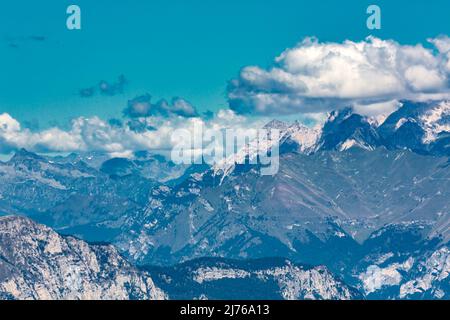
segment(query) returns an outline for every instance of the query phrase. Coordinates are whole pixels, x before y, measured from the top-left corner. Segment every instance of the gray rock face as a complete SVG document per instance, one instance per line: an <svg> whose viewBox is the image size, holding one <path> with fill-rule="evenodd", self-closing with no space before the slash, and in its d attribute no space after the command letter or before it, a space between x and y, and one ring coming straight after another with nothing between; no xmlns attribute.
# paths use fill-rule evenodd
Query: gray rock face
<svg viewBox="0 0 450 320"><path fill-rule="evenodd" d="M447 245L434 250L429 251L417 255L411 254L407 256L398 255L392 251L379 255L377 259L369 260L367 264L358 276L361 281L360 290L366 294L368 298L383 299L449 299L450 291L450 251Z"/></svg>
<svg viewBox="0 0 450 320"><path fill-rule="evenodd" d="M248 299L303 300L339 300L360 299L364 296L355 289L345 284L342 280L338 279L324 266L312 267L294 263L285 259L277 258L241 261L216 258L202 258L171 267L159 268L154 267L148 269L159 286L168 292L170 296L176 299L240 299L244 297Z"/></svg>
<svg viewBox="0 0 450 320"><path fill-rule="evenodd" d="M114 247L109 245L90 245L83 241L70 237L63 237L47 227L37 224L26 218L12 217L0 217L0 297L14 299L80 299L84 300L97 299L166 299L166 294L156 286L148 274L135 268L122 258Z"/></svg>

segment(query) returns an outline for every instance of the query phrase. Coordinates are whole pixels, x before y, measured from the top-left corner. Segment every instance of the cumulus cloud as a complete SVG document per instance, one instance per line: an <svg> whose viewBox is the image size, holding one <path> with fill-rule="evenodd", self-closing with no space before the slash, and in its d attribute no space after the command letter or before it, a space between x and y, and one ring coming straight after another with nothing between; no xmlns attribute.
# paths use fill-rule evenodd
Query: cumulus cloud
<svg viewBox="0 0 450 320"><path fill-rule="evenodd" d="M435 48L429 49L421 45L403 45L391 40L382 40L371 36L362 42L345 41L341 43L322 43L313 38L307 38L294 48L288 49L275 59L274 65L269 69L264 69L257 66L249 66L242 69L238 77L230 81L228 88L228 96L230 108L241 114L249 113L271 115L322 112L346 106L368 106L403 99L420 100L450 97L450 39L445 36L428 40Z"/></svg>
<svg viewBox="0 0 450 320"><path fill-rule="evenodd" d="M141 118L155 116L164 116L162 117L178 116L188 118L193 117L197 117L198 113L195 107L183 98L173 97L170 103L163 99L162 99L155 103L151 103L152 97L148 93L134 98L128 101L127 107L123 111L124 115L131 118Z"/></svg>
<svg viewBox="0 0 450 320"><path fill-rule="evenodd" d="M151 117L135 119L131 119L128 123L124 124L116 119L105 121L97 117L89 118L80 117L73 120L69 129L63 130L56 127L36 132L22 126L18 121L6 113L0 115L0 153L7 153L22 148L36 152L72 152L99 151L108 153L112 156L124 156L131 155L134 151L149 150L162 153L169 152L178 141L172 141L172 135L176 130L183 129L194 132L194 125L201 125L206 130L221 130L226 128L245 129L252 127L257 129L263 125L263 120L254 121L236 114L230 110L219 110L213 118L207 121L201 117L192 117L188 118L180 117Z"/></svg>
<svg viewBox="0 0 450 320"><path fill-rule="evenodd" d="M74 135L73 132L65 132L55 127L53 128L34 133L27 128L23 128L19 122L8 114L6 113L0 115L0 153L7 153L13 150L20 148L32 149L38 151L58 150L59 151L68 151L81 148L82 142L77 135Z"/></svg>
<svg viewBox="0 0 450 320"><path fill-rule="evenodd" d="M444 36L428 40L433 48L426 48L421 45L409 46L390 41L370 37L361 42L323 43L311 38L306 39L294 48L287 50L277 57L273 66L268 69L252 66L242 68L239 77L229 82L228 95L230 109L204 113L200 115L194 106L184 99L176 97L169 102L163 99L153 103L151 95L145 94L129 100L123 112L125 119L112 119L105 121L97 117L74 119L69 129L63 130L55 126L44 130L19 122L8 114L0 114L0 154L21 148L39 152L61 152L102 151L114 155L127 156L138 150L169 151L177 141L172 140L172 132L182 129L193 130L194 124L201 124L207 130L261 128L267 121L266 117L252 118L245 114L268 115L287 115L298 114L300 118L318 122L323 121L325 112L342 107L352 106L359 113L372 117L378 121L399 107L402 99L421 100L450 98L450 39ZM97 86L85 89L82 95L91 96L98 93L111 95L121 91L126 82L124 77L113 83L102 82Z"/></svg>

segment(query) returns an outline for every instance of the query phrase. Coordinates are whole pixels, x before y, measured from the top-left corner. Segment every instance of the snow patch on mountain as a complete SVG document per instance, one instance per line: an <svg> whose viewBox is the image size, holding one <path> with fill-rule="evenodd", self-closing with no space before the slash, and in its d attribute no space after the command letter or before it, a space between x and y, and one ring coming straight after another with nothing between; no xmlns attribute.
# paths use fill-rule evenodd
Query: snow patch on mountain
<svg viewBox="0 0 450 320"><path fill-rule="evenodd" d="M367 122L373 126L374 127L378 127L382 125L389 115L387 114L383 114L381 115L374 116L368 117L366 117Z"/></svg>
<svg viewBox="0 0 450 320"><path fill-rule="evenodd" d="M371 146L361 141L357 141L356 139L348 139L339 145L338 150L341 151L349 150L350 149L356 147L366 150L372 151L374 148Z"/></svg>
<svg viewBox="0 0 450 320"><path fill-rule="evenodd" d="M395 125L395 130L397 130L401 128L405 123L410 122L415 122L415 120L414 119L406 118L401 118Z"/></svg>
<svg viewBox="0 0 450 320"><path fill-rule="evenodd" d="M444 132L450 132L450 101L443 101L438 104L432 108L426 111L420 118L423 127L425 131L425 134L423 138L424 143L428 144L436 140L439 133Z"/></svg>

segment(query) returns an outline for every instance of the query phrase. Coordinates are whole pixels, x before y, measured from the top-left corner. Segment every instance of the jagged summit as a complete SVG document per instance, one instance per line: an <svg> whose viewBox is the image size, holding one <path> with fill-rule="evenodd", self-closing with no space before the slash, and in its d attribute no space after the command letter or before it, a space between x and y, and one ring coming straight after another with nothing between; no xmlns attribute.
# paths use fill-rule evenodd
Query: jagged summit
<svg viewBox="0 0 450 320"><path fill-rule="evenodd" d="M380 146L384 146L390 149L401 149L406 148L416 152L428 154L445 155L450 154L450 101L438 101L422 102L402 101L400 108L388 115L383 115L383 121L375 121L374 118L358 114L349 107L330 112L325 122L314 127L307 126L297 121L289 123L275 119L267 123L263 128L280 130L280 144L286 142L299 144L295 150L307 154L321 150L331 150L344 151L350 148L357 147L368 150L373 150ZM65 157L56 157L61 161L83 161L98 169L109 158L104 154L96 152L91 153L71 154ZM10 161L17 162L26 159L42 160L43 157L21 148L15 154ZM162 163L166 162L163 156L155 155L147 151L136 151L134 155L135 160L143 161L148 160L155 160ZM218 167L228 167L230 162L226 160Z"/></svg>
<svg viewBox="0 0 450 320"><path fill-rule="evenodd" d="M22 149L17 150L13 156L9 161L11 163L16 163L21 162L25 160L32 160L41 161L45 160L44 157L41 156L35 153L28 151L24 148L20 148Z"/></svg>
<svg viewBox="0 0 450 320"><path fill-rule="evenodd" d="M356 146L368 150L372 150L380 145L378 134L375 127L370 124L365 117L354 113L350 108L339 111L335 111L330 114L322 129L322 134L319 143L321 150L336 150L343 151Z"/></svg>
<svg viewBox="0 0 450 320"><path fill-rule="evenodd" d="M373 150L381 146L392 150L407 149L421 154L442 155L450 155L450 101L436 101L422 102L402 101L400 107L389 115L383 115L382 120L375 119L355 113L351 108L347 108L331 112L323 126L321 137L315 150L333 150L344 151L356 147L368 150Z"/></svg>
<svg viewBox="0 0 450 320"><path fill-rule="evenodd" d="M266 129L275 129L279 130L278 140L269 139L262 143L256 139L252 140L249 144L245 146L234 155L228 158L223 159L221 162L215 164L212 169L215 175L221 175L225 177L233 171L237 163L245 163L245 159L254 159L258 156L258 152L268 152L271 148L275 146L279 147L280 152L295 151L299 151L305 153L309 153L314 151L320 133L320 129L316 127L312 128L306 126L297 121L291 124L276 120L272 120L263 127Z"/></svg>
<svg viewBox="0 0 450 320"><path fill-rule="evenodd" d="M277 120L272 120L263 127L267 129L272 128L280 130L280 136L278 141L271 141L266 145L268 150L273 144L279 144L281 152L299 152L303 154L310 154L320 151L344 151L356 148L371 151L383 146L391 150L406 149L422 154L441 155L450 155L450 101L436 101L424 103L418 103L407 101L403 101L400 108L389 115L383 115L383 121L359 114L349 107L330 112L325 122L312 127L307 126L297 121L291 124ZM247 158L251 158L256 156L258 141L252 141L235 155L216 164L213 169L215 174L226 176L230 174L235 167L235 163Z"/></svg>
<svg viewBox="0 0 450 320"><path fill-rule="evenodd" d="M291 126L287 123L276 119L273 119L265 125L264 126L263 128L266 129L277 129L283 131L284 131Z"/></svg>
<svg viewBox="0 0 450 320"><path fill-rule="evenodd" d="M417 103L404 101L403 106L389 116L380 127L378 131L384 145L391 149L397 149L406 148L419 153L438 155L450 155L450 101L438 101Z"/></svg>

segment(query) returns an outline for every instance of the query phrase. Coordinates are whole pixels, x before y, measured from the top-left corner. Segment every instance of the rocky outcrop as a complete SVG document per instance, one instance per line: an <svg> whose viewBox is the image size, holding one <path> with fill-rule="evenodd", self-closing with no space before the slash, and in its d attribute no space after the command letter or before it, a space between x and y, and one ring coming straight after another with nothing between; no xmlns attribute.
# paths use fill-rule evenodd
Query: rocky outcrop
<svg viewBox="0 0 450 320"><path fill-rule="evenodd" d="M42 299L46 300L61 299L79 299L83 300L102 299L112 300L133 299L166 299L166 294L156 286L148 274L135 268L122 258L114 247L110 245L91 245L73 237L63 237L49 228L22 217L9 216L0 218L0 298L7 299Z"/></svg>

